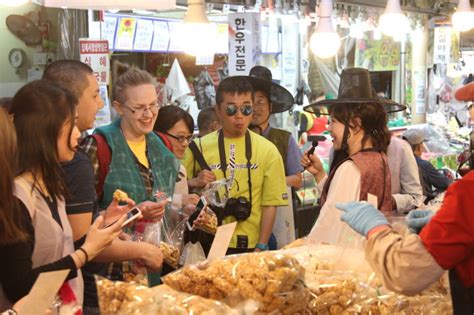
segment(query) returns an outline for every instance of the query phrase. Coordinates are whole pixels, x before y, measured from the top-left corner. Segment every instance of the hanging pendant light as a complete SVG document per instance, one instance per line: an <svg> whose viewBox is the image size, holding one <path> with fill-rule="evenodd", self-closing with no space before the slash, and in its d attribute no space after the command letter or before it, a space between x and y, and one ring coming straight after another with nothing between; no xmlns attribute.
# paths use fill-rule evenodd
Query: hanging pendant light
<svg viewBox="0 0 474 315"><path fill-rule="evenodd" d="M451 20L452 25L457 31L462 32L468 31L474 26L473 23L474 14L471 8L469 0L459 0L458 6L456 10L453 14Z"/></svg>
<svg viewBox="0 0 474 315"><path fill-rule="evenodd" d="M379 25L381 30L385 35L393 37L398 37L409 32L410 28L409 22L407 18L403 13L401 9L399 0L388 0L384 12L381 16L379 21Z"/></svg>
<svg viewBox="0 0 474 315"><path fill-rule="evenodd" d="M317 57L325 59L335 56L340 46L341 42L340 38L337 32L334 30L332 22L332 0L322 0L320 4L319 11L319 18L318 23L316 29L313 33L310 38L310 49Z"/></svg>
<svg viewBox="0 0 474 315"><path fill-rule="evenodd" d="M182 31L182 36L184 51L188 54L195 56L206 56L214 54L215 50L214 45L216 33L215 24L209 22L206 13L206 5L204 0L188 0L188 8L187 13L184 19L184 23Z"/></svg>

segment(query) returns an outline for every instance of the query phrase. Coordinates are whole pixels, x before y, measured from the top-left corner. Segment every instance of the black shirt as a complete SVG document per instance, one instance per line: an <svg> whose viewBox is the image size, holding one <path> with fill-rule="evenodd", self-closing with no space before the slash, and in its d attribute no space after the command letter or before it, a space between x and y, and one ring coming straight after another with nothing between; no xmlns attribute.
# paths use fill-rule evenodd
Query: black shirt
<svg viewBox="0 0 474 315"><path fill-rule="evenodd" d="M83 151L77 151L72 161L62 164L69 193L69 197L65 199L66 205L66 212L68 215L92 213L92 222L98 215L98 205L96 196L94 170L91 162L88 156ZM89 262L83 266L82 271L84 282L84 306L94 307L98 307L97 292L94 276L96 274L106 277L108 264ZM76 249L82 246L85 236L74 243Z"/></svg>
<svg viewBox="0 0 474 315"><path fill-rule="evenodd" d="M70 269L67 280L77 277L77 270L74 261L70 255L62 258L55 262L34 268L33 269L32 257L34 248L35 240L34 228L28 211L24 204L19 199L15 209L19 215L20 226L24 226L28 236L28 240L24 242L20 242L4 246L0 246L0 282L3 288L4 293L10 302L14 303L27 294L31 289L39 274L43 272Z"/></svg>

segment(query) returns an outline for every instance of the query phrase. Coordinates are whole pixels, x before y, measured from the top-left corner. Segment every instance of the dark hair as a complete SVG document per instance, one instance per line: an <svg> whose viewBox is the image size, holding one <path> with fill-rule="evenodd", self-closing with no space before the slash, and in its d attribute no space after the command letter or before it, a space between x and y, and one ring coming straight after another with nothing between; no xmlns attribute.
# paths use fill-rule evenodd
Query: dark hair
<svg viewBox="0 0 474 315"><path fill-rule="evenodd" d="M19 175L30 171L34 178L34 186L41 177L48 192L55 200L68 195L64 178L64 174L59 161L57 142L62 127L65 122L70 121L69 138L71 135L75 118L75 107L78 100L70 93L47 80L38 80L27 84L20 89L14 97L11 112L14 116L14 125L16 130L18 142L18 158Z"/></svg>
<svg viewBox="0 0 474 315"><path fill-rule="evenodd" d="M9 97L2 97L4 98L0 98L0 108L4 108L7 112L9 111L12 105L12 102L13 98Z"/></svg>
<svg viewBox="0 0 474 315"><path fill-rule="evenodd" d="M197 124L199 131L200 132L209 130L211 124L214 122L218 121L218 118L215 109L215 107L209 107L202 109L199 113L197 119Z"/></svg>
<svg viewBox="0 0 474 315"><path fill-rule="evenodd" d="M353 126L354 119L359 118L361 122L361 128L364 129L364 136L362 140L362 146L363 148L368 139L371 139L374 148L382 151L386 153L390 140L391 135L387 127L387 115L382 105L378 103L345 103L341 104L337 104L333 105L329 108L329 112L332 117L342 123L349 122L349 126Z"/></svg>
<svg viewBox="0 0 474 315"><path fill-rule="evenodd" d="M27 236L21 223L23 221L18 218L21 214L17 211L17 201L13 194L13 187L17 157L16 152L16 139L15 130L10 118L4 108L0 108L0 174L1 172L0 181L0 246L26 240Z"/></svg>
<svg viewBox="0 0 474 315"><path fill-rule="evenodd" d="M43 75L43 78L52 82L72 94L78 99L82 96L85 90L89 85L87 76L93 74L91 67L84 63L76 60L59 60L49 64Z"/></svg>
<svg viewBox="0 0 474 315"><path fill-rule="evenodd" d="M253 101L254 95L254 91L252 86L246 78L242 76L232 76L226 78L220 82L216 92L216 103L218 107L223 101L225 93L234 94L239 94L251 93L251 97Z"/></svg>
<svg viewBox="0 0 474 315"><path fill-rule="evenodd" d="M139 86L145 84L150 84L155 85L152 76L146 71L140 69L134 66L130 66L119 62L114 62L113 70L115 81L113 87L113 100L117 101L122 104L126 102L127 98L125 94L125 90L130 87L134 87Z"/></svg>
<svg viewBox="0 0 474 315"><path fill-rule="evenodd" d="M183 120L191 133L193 133L194 129L194 122L192 116L187 112L181 108L177 106L173 105L162 107L158 113L158 116L154 126L154 130L156 131L165 133L169 131L175 124L181 120Z"/></svg>

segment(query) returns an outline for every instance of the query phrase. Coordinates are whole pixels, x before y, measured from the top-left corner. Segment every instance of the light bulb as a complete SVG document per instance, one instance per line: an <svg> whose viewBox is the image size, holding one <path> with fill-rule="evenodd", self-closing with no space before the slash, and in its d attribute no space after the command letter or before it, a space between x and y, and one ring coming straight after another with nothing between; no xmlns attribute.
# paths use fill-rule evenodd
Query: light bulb
<svg viewBox="0 0 474 315"><path fill-rule="evenodd" d="M184 52L190 55L195 56L208 56L214 54L215 50L215 45L213 44L217 35L216 27L214 23L182 23L182 33L181 37L183 45Z"/></svg>
<svg viewBox="0 0 474 315"><path fill-rule="evenodd" d="M340 46L340 38L338 34L334 29L332 23L332 1L328 0L322 0L320 4L319 17L318 24L316 29L313 33L310 38L310 48L313 53L318 57L324 59L332 57L336 54Z"/></svg>
<svg viewBox="0 0 474 315"><path fill-rule="evenodd" d="M470 30L474 26L473 23L474 13L471 9L469 0L460 0L457 8L455 13L453 13L451 20L452 25L456 30L460 32L464 32Z"/></svg>
<svg viewBox="0 0 474 315"><path fill-rule="evenodd" d="M403 13L400 6L399 0L388 0L387 5L384 12L380 17L379 26L382 32L388 36L395 37L400 37L400 34L405 34L410 31L410 27L409 22L407 18Z"/></svg>
<svg viewBox="0 0 474 315"><path fill-rule="evenodd" d="M315 31L311 36L310 41L310 48L315 55L320 58L324 59L332 57L336 54L340 46L340 38L338 34L334 32L319 32Z"/></svg>

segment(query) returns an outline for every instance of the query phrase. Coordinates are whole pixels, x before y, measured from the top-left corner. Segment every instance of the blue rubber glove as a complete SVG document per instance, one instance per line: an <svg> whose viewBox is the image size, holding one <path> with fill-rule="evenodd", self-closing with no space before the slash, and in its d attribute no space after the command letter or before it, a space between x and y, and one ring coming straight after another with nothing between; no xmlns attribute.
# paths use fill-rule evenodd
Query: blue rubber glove
<svg viewBox="0 0 474 315"><path fill-rule="evenodd" d="M434 213L432 210L411 210L406 217L406 221L409 229L412 233L414 233L418 234L421 230L431 219Z"/></svg>
<svg viewBox="0 0 474 315"><path fill-rule="evenodd" d="M362 202L337 203L335 206L344 212L341 217L341 220L345 222L353 229L357 232L365 236L374 228L383 225L387 225L389 224L385 216L376 208L367 202Z"/></svg>

